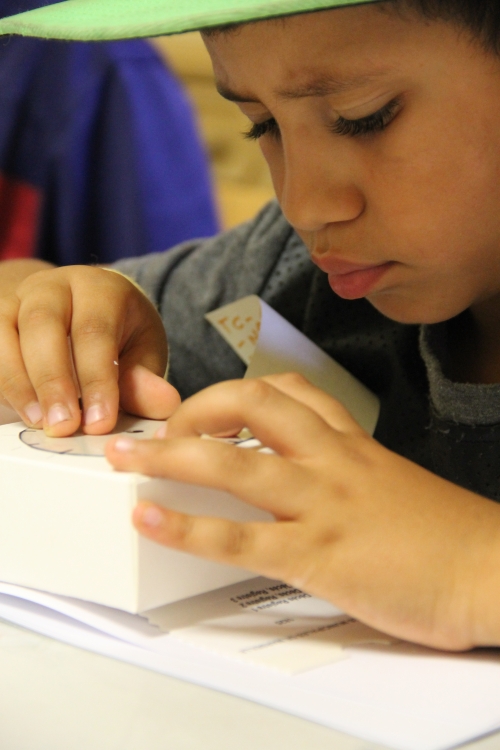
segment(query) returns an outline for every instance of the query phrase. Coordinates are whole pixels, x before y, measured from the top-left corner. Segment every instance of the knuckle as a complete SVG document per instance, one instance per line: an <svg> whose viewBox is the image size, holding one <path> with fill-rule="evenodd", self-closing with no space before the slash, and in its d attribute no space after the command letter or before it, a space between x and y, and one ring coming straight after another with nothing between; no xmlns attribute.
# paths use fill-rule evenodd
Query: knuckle
<svg viewBox="0 0 500 750"><path fill-rule="evenodd" d="M363 469L370 471L375 468L377 462L376 460L377 456L373 454L373 448L378 455L377 446L372 438L366 433L362 432L358 433L357 432L346 437L342 442L342 447L346 461L347 461L359 470Z"/></svg>
<svg viewBox="0 0 500 750"><path fill-rule="evenodd" d="M19 302L16 298L12 297L4 297L0 299L0 319L10 319L14 318L17 314L19 307Z"/></svg>
<svg viewBox="0 0 500 750"><path fill-rule="evenodd" d="M79 338L87 338L109 336L112 334L111 328L108 321L102 317L98 316L91 316L93 317L88 317L81 321L73 324L72 329L72 336Z"/></svg>
<svg viewBox="0 0 500 750"><path fill-rule="evenodd" d="M16 294L18 294L21 299L23 299L32 293L34 289L38 288L40 281L40 274L44 274L48 271L39 271L29 275L24 279L20 282L16 290Z"/></svg>
<svg viewBox="0 0 500 750"><path fill-rule="evenodd" d="M46 304L38 302L37 304L29 307L25 306L20 308L19 319L20 325L28 327L34 327L43 326L53 321L55 317L54 309L50 303L46 303Z"/></svg>
<svg viewBox="0 0 500 750"><path fill-rule="evenodd" d="M259 402L267 400L272 392L272 386L260 379L250 379L241 381L242 395L246 401L255 402Z"/></svg>
<svg viewBox="0 0 500 750"><path fill-rule="evenodd" d="M310 381L304 376L297 372L287 372L275 376L276 382L281 384L284 386L288 386L291 388L298 387L302 387L306 385L311 385Z"/></svg>
<svg viewBox="0 0 500 750"><path fill-rule="evenodd" d="M220 546L222 552L225 557L236 558L243 556L251 545L253 534L247 526L234 523L228 523L224 530L221 540Z"/></svg>
<svg viewBox="0 0 500 750"><path fill-rule="evenodd" d="M88 376L84 379L80 376L80 386L86 397L88 398L89 394L95 392L101 394L106 389L110 387L110 380L102 375L98 376ZM116 383L116 374L114 382Z"/></svg>
<svg viewBox="0 0 500 750"><path fill-rule="evenodd" d="M0 379L0 393L10 402L16 402L22 393L26 388L26 379L24 373L15 373Z"/></svg>
<svg viewBox="0 0 500 750"><path fill-rule="evenodd" d="M27 288L25 289L33 288L41 284L45 284L48 279L58 279L58 278L66 275L68 267L62 267L58 268L50 266L49 267L40 269L29 275L19 284L19 288Z"/></svg>
<svg viewBox="0 0 500 750"><path fill-rule="evenodd" d="M246 450L233 446L227 446L228 450L219 458L219 476L226 478L223 482L223 489L228 492L233 493L237 491L237 487L245 486L249 483L252 484L255 479L255 461L257 454L252 450Z"/></svg>
<svg viewBox="0 0 500 750"><path fill-rule="evenodd" d="M176 547L187 549L190 547L190 542L193 535L194 527L194 518L188 515L177 513L170 513L167 518L169 530L169 542L173 544Z"/></svg>
<svg viewBox="0 0 500 750"><path fill-rule="evenodd" d="M34 382L35 389L45 393L50 392L59 392L64 390L67 388L69 377L58 373L41 371L43 372L37 374L36 382Z"/></svg>
<svg viewBox="0 0 500 750"><path fill-rule="evenodd" d="M78 270L77 283L87 286L91 285L93 293L97 297L105 298L109 295L115 296L118 294L128 302L138 295L143 296L126 277L121 274L110 269L100 268L85 268Z"/></svg>

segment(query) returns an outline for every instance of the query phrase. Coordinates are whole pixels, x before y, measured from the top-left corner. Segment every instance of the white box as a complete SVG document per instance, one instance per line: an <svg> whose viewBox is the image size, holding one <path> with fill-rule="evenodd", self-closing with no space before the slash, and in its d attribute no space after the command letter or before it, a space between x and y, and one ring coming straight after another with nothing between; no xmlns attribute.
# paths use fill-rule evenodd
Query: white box
<svg viewBox="0 0 500 750"><path fill-rule="evenodd" d="M0 580L94 602L135 613L254 577L251 573L232 567L210 562L160 546L140 536L131 524L131 512L140 499L150 499L167 507L194 514L221 516L239 520L271 520L269 515L242 502L230 494L162 479L153 479L137 474L115 472L102 455L75 455L80 452L99 453L109 436L60 439L48 439L39 431L27 430L21 422L0 426ZM159 424L131 418L126 430L145 429L151 433ZM55 441L59 453L47 452L46 446ZM39 444L35 448L21 440Z"/></svg>

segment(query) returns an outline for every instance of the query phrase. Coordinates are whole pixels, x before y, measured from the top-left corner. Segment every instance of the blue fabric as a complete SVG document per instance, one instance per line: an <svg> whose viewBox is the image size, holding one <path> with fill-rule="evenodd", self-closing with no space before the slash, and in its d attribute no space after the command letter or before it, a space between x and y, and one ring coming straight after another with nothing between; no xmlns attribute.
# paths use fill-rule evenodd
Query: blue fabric
<svg viewBox="0 0 500 750"><path fill-rule="evenodd" d="M188 238L209 236L219 231L207 159L197 133L191 108L179 83L148 43L138 40L92 44L55 42L13 38L0 41L0 173L38 188L42 195L36 255L58 264L99 262L103 263L165 249ZM39 0L3 0L0 16L45 4Z"/></svg>
<svg viewBox="0 0 500 750"><path fill-rule="evenodd" d="M12 15L52 4L63 0L1 0L0 11L0 18L6 17Z"/></svg>

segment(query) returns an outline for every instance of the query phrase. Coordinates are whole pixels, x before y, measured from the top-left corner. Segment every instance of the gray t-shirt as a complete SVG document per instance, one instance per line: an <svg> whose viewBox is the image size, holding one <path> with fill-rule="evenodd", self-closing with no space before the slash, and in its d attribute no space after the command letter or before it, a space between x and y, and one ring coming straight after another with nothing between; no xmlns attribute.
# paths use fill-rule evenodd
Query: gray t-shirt
<svg viewBox="0 0 500 750"><path fill-rule="evenodd" d="M446 325L418 326L400 324L383 317L366 300L344 301L331 291L325 274L313 265L302 242L284 218L277 204L272 202L252 221L210 240L189 242L166 252L118 262L114 267L135 279L156 304L164 322L170 345L170 380L185 397L212 383L243 376L244 365L219 335L204 319L205 313L249 294L258 295L377 394L381 401L381 412L375 435L382 444L446 478L493 499L500 500L500 385L485 386L453 383L444 376L441 364L446 355Z"/></svg>

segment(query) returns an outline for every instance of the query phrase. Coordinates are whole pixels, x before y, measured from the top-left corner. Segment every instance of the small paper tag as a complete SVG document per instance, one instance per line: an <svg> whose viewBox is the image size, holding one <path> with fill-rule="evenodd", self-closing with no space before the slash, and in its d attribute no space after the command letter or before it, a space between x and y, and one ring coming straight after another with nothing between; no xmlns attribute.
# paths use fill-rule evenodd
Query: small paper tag
<svg viewBox="0 0 500 750"><path fill-rule="evenodd" d="M143 613L151 623L170 633L172 637L194 646L240 661L274 669L290 674L306 671L347 657L346 647L369 643L390 646L395 640L359 622L329 603L279 581L262 578L257 578Z"/></svg>
<svg viewBox="0 0 500 750"><path fill-rule="evenodd" d="M248 367L256 348L261 324L261 308L259 299L255 296L249 296L234 303L227 305L209 313L205 317L227 342Z"/></svg>
<svg viewBox="0 0 500 750"><path fill-rule="evenodd" d="M252 295L208 313L205 317L216 329L248 367L245 377L256 378L277 373L296 372L301 374L312 383L341 402L349 411L355 420L372 435L377 423L380 405L377 397L343 367L257 296Z"/></svg>

